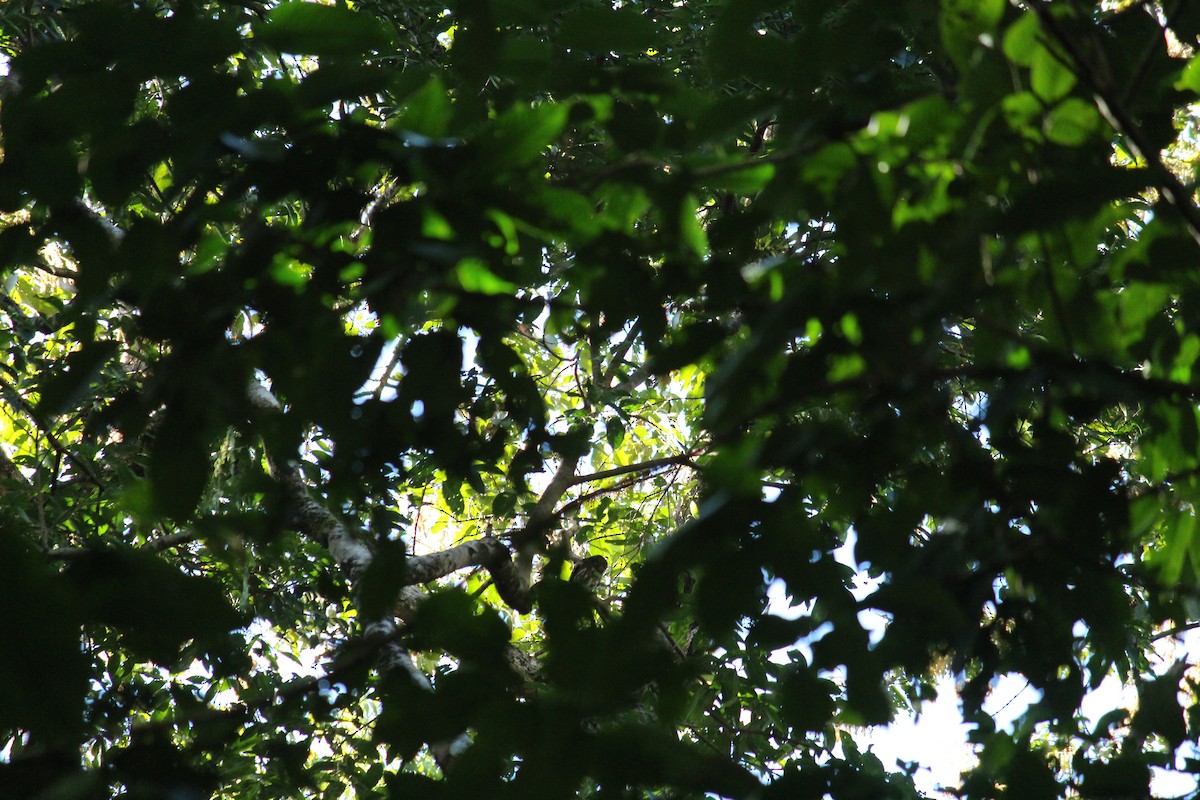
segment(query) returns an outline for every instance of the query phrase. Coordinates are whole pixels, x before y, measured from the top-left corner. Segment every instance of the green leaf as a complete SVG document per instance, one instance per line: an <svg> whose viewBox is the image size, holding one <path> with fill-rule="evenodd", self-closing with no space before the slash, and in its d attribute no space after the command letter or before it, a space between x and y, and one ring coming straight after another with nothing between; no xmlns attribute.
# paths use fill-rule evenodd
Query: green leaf
<svg viewBox="0 0 1200 800"><path fill-rule="evenodd" d="M786 723L804 731L821 731L830 723L835 711L835 703L833 697L836 692L836 687L831 681L818 677L813 670L802 664L793 665L793 667L781 682L778 690L781 716Z"/></svg>
<svg viewBox="0 0 1200 800"><path fill-rule="evenodd" d="M620 447L626 436L626 427L623 421L618 417L612 417L605 421L605 438L609 445L615 449Z"/></svg>
<svg viewBox="0 0 1200 800"><path fill-rule="evenodd" d="M853 149L847 144L839 142L824 146L815 153L805 158L801 167L801 174L803 179L817 189L826 200L831 200L842 185L844 177L858 166L858 158Z"/></svg>
<svg viewBox="0 0 1200 800"><path fill-rule="evenodd" d="M204 434L205 424L199 398L177 399L166 413L164 420L155 432L149 460L149 472L153 513L177 520L189 518L196 508L212 473L208 438Z"/></svg>
<svg viewBox="0 0 1200 800"><path fill-rule="evenodd" d="M463 394L461 371L463 360L463 342L455 332L448 330L438 330L416 336L404 345L402 352L405 375L401 383L399 400L404 404L411 404L419 400L424 405L422 416L434 420L447 420L453 415Z"/></svg>
<svg viewBox="0 0 1200 800"><path fill-rule="evenodd" d="M503 650L509 639L509 629L492 609L480 610L469 595L459 590L434 593L421 604L412 625L414 635L423 641L424 645L436 647L466 659L494 663L501 659Z"/></svg>
<svg viewBox="0 0 1200 800"><path fill-rule="evenodd" d="M255 35L267 44L283 52L324 56L354 56L389 47L390 37L386 28L379 19L366 13L353 11L344 7L293 0L279 5L270 11L265 22L255 27Z"/></svg>
<svg viewBox="0 0 1200 800"><path fill-rule="evenodd" d="M1001 107L1006 122L1010 129L1026 138L1039 143L1044 141L1041 128L1043 120L1044 104L1031 92L1021 92L1004 97Z"/></svg>
<svg viewBox="0 0 1200 800"><path fill-rule="evenodd" d="M1195 56L1189 60L1187 64L1181 72L1174 85L1177 90L1188 90L1200 94L1200 56Z"/></svg>
<svg viewBox="0 0 1200 800"><path fill-rule="evenodd" d="M376 548L374 556L359 582L359 601L362 614L368 619L378 619L392 613L401 588L405 585L407 554L403 544L399 539L391 540L384 539ZM382 531L376 531L376 535L387 534Z"/></svg>
<svg viewBox="0 0 1200 800"><path fill-rule="evenodd" d="M683 199L680 206L679 217L680 237L685 248L694 256L698 258L703 258L708 255L709 249L706 231L701 224L696 210L698 205L696 198L689 195Z"/></svg>
<svg viewBox="0 0 1200 800"><path fill-rule="evenodd" d="M518 497L514 492L508 491L503 491L498 493L492 498L491 507L491 512L495 517L504 518L510 516L515 509Z"/></svg>
<svg viewBox="0 0 1200 800"><path fill-rule="evenodd" d="M1070 147L1076 147L1085 143L1100 131L1103 123L1098 110L1089 102L1079 98L1068 98L1049 112L1045 118L1044 131L1048 139L1054 143Z"/></svg>
<svg viewBox="0 0 1200 800"><path fill-rule="evenodd" d="M1038 52L1044 50L1042 43L1043 34L1040 23L1035 13L1029 11L1020 15L1016 21L1006 31L1003 40L1003 52L1008 59L1021 66L1029 67L1033 62L1034 58Z"/></svg>
<svg viewBox="0 0 1200 800"><path fill-rule="evenodd" d="M777 172L773 164L765 163L755 164L751 163L742 168L729 170L704 181L705 185L716 191L725 191L748 195L757 193L765 189Z"/></svg>
<svg viewBox="0 0 1200 800"><path fill-rule="evenodd" d="M493 273L482 259L474 258L468 258L460 261L456 268L456 275L459 283L464 291L489 295L512 295L517 289L516 285L499 277Z"/></svg>
<svg viewBox="0 0 1200 800"><path fill-rule="evenodd" d="M1055 800L1062 796L1062 790L1048 761L1046 755L1036 750L1018 747L1007 767L1008 776L1006 790L1003 796L1015 800Z"/></svg>
<svg viewBox="0 0 1200 800"><path fill-rule="evenodd" d="M0 610L4 615L4 646L0 648L0 680L5 688L0 695L0 730L25 729L49 744L72 746L82 730L87 675L84 653L80 646L78 601L71 586L49 568L10 530L0 530Z"/></svg>
<svg viewBox="0 0 1200 800"><path fill-rule="evenodd" d="M1039 47L1034 52L1031 65L1031 85L1034 93L1046 102L1053 102L1067 95L1077 82L1074 72L1064 64L1060 56L1045 47Z"/></svg>
<svg viewBox="0 0 1200 800"><path fill-rule="evenodd" d="M1174 665L1164 673L1140 686L1138 693L1138 705L1130 726L1131 734L1142 737L1152 734L1162 736L1171 750L1178 748L1187 737L1187 727L1185 721L1184 711L1180 706L1178 698L1181 690L1181 679L1188 664L1180 662Z"/></svg>
<svg viewBox="0 0 1200 800"><path fill-rule="evenodd" d="M561 133L567 122L570 109L568 105L551 102L545 102L535 106L514 106L499 117L489 126L487 136L479 142L482 158L493 161L498 170L523 166L539 156Z"/></svg>
<svg viewBox="0 0 1200 800"><path fill-rule="evenodd" d="M40 397L37 406L39 414L50 417L62 412L80 402L86 393L99 379L103 368L118 352L118 346L114 341L87 342L77 351L65 358L60 369L45 375L39 387Z"/></svg>
<svg viewBox="0 0 1200 800"><path fill-rule="evenodd" d="M1003 16L1006 5L1005 0L941 0L941 29L942 41L950 56L960 68L967 66L977 48L984 42L989 42Z"/></svg>
<svg viewBox="0 0 1200 800"><path fill-rule="evenodd" d="M416 92L404 101L398 124L402 128L432 138L439 138L447 135L453 114L453 107L447 89L441 79L435 75Z"/></svg>
<svg viewBox="0 0 1200 800"><path fill-rule="evenodd" d="M1165 541L1160 566L1161 579L1165 585L1175 585L1179 582L1189 555L1200 545L1196 540L1197 518L1194 513L1183 512L1174 517L1175 524L1164 534Z"/></svg>
<svg viewBox="0 0 1200 800"><path fill-rule="evenodd" d="M1108 763L1091 762L1085 764L1080 770L1083 780L1082 788L1084 796L1097 797L1139 797L1148 796L1151 774L1149 767L1144 760L1143 752L1124 754Z"/></svg>
<svg viewBox="0 0 1200 800"><path fill-rule="evenodd" d="M1130 342L1140 339L1144 333L1147 324L1152 318L1161 313L1170 300L1171 288L1165 284L1135 281L1127 285L1117 297L1119 305L1119 318L1122 330Z"/></svg>

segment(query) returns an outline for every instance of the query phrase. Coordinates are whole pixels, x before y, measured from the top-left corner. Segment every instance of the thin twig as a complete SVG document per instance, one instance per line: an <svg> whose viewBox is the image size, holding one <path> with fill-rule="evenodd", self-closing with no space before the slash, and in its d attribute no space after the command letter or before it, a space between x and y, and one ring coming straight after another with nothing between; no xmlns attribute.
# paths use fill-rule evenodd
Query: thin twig
<svg viewBox="0 0 1200 800"><path fill-rule="evenodd" d="M53 449L88 478L100 491L104 491L106 486L92 467L77 456L58 439L40 419L32 405L22 397L16 387L0 376L0 387L9 397L11 402L19 408L33 423L36 429L44 436Z"/></svg>
<svg viewBox="0 0 1200 800"><path fill-rule="evenodd" d="M1067 322L1068 316L1057 286L1053 273L1049 245L1043 232L1039 230L1038 238L1045 255L1041 265L1055 315L1065 344L1069 353L1074 356L1077 352L1071 332Z"/></svg>
<svg viewBox="0 0 1200 800"><path fill-rule="evenodd" d="M569 485L573 486L628 474L630 473L652 471L666 466L679 465L690 465L695 457L696 452L690 452L677 455L653 459L638 463L616 467L587 474L574 476Z"/></svg>
<svg viewBox="0 0 1200 800"><path fill-rule="evenodd" d="M1045 0L1029 0L1028 4L1044 27L1054 38L1074 64L1076 77L1092 91L1098 109L1115 131L1123 135L1132 155L1149 166L1157 178L1159 190L1180 215L1189 234L1196 244L1200 246L1200 211L1191 200L1191 192L1162 161L1158 153L1150 145L1117 96L1114 87L1101 84L1084 55L1058 23Z"/></svg>
<svg viewBox="0 0 1200 800"><path fill-rule="evenodd" d="M1159 633L1150 638L1152 642L1162 639L1178 635L1194 629L1200 628L1200 620L1175 627Z"/></svg>
<svg viewBox="0 0 1200 800"><path fill-rule="evenodd" d="M149 552L157 552L195 541L202 537L201 533L194 531L183 531L151 539L137 548ZM46 558L56 561L68 561L81 558L92 552L92 548L84 547L60 547L50 550L46 554Z"/></svg>

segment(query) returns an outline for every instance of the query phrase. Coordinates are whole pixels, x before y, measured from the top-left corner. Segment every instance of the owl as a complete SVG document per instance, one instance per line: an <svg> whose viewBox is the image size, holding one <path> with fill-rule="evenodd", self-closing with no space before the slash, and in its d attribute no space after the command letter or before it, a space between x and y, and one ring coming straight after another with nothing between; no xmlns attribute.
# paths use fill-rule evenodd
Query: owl
<svg viewBox="0 0 1200 800"><path fill-rule="evenodd" d="M581 586L591 592L597 591L608 565L607 559L602 556L590 556L579 561L574 567L570 576L570 582Z"/></svg>

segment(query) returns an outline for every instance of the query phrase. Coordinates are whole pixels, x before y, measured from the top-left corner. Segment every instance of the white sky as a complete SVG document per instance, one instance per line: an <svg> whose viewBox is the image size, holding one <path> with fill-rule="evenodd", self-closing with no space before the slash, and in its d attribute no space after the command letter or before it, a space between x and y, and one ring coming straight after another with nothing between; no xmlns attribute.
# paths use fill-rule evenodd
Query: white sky
<svg viewBox="0 0 1200 800"><path fill-rule="evenodd" d="M966 737L971 727L962 722L954 679L947 677L939 681L937 700L925 704L918 718L902 717L887 727L856 738L862 747L872 751L887 767L898 766L899 761L919 763L921 767L913 777L921 792L936 797L954 797L942 789L958 787L960 773L974 765L976 760ZM986 707L997 719L998 727L1005 728L1037 697L1036 691L1028 687L1023 679L1006 675L998 681ZM1085 698L1082 709L1085 718L1093 721L1116 707L1132 707L1137 699L1132 690L1122 688L1116 679L1111 677ZM1152 789L1156 797L1181 797L1194 795L1198 782L1189 774L1168 771L1155 768Z"/></svg>
<svg viewBox="0 0 1200 800"><path fill-rule="evenodd" d="M947 790L959 787L961 774L977 762L967 738L972 726L963 723L954 677L945 676L937 683L937 699L924 704L919 714L902 716L888 726L854 736L864 750L870 749L888 768L900 769L900 762L916 763L920 766L913 777L919 790L932 797L949 798L955 796ZM1014 720L1039 698L1039 693L1019 676L1001 676L994 684L985 708L995 718L998 728L1009 729ZM1086 695L1081 707L1082 716L1094 722L1109 711L1119 707L1136 708L1136 693L1111 675L1095 690ZM1152 789L1156 797L1190 797L1200 788L1192 775L1155 768ZM1200 631L1190 631L1180 646L1166 639L1156 651L1164 668L1182 654L1200 654ZM782 584L777 581L768 588L772 613L791 617L801 612L796 608L788 608ZM868 631L882 631L887 621L882 615L869 611L860 613L860 621ZM838 561L857 569L853 554L855 540L852 533L848 542L833 554ZM860 599L873 591L873 586L861 572L854 595ZM1183 753L1196 758L1197 748L1185 744ZM808 650L802 643L798 649Z"/></svg>

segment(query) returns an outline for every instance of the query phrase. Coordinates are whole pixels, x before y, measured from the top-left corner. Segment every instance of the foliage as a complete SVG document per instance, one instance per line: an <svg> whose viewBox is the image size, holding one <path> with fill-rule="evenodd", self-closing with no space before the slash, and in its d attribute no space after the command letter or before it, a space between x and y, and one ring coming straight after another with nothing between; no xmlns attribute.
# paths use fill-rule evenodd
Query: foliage
<svg viewBox="0 0 1200 800"><path fill-rule="evenodd" d="M860 747L861 732L929 699L939 674L956 677L979 762L957 788L962 798L1146 797L1154 766L1200 772L1185 743L1198 733L1193 675L1163 647L1200 623L1200 447L1196 262L1200 216L1192 188L1200 19L1188 2L753 0L236 2L232 0L14 0L0 9L0 45L12 58L0 91L0 268L2 275L0 590L9 635L0 651L0 797L687 797L917 797L913 782ZM998 727L984 707L995 680L1023 675L1040 698L1009 727ZM1138 689L1139 704L1092 721L1080 713L1083 696L1112 674Z"/></svg>

